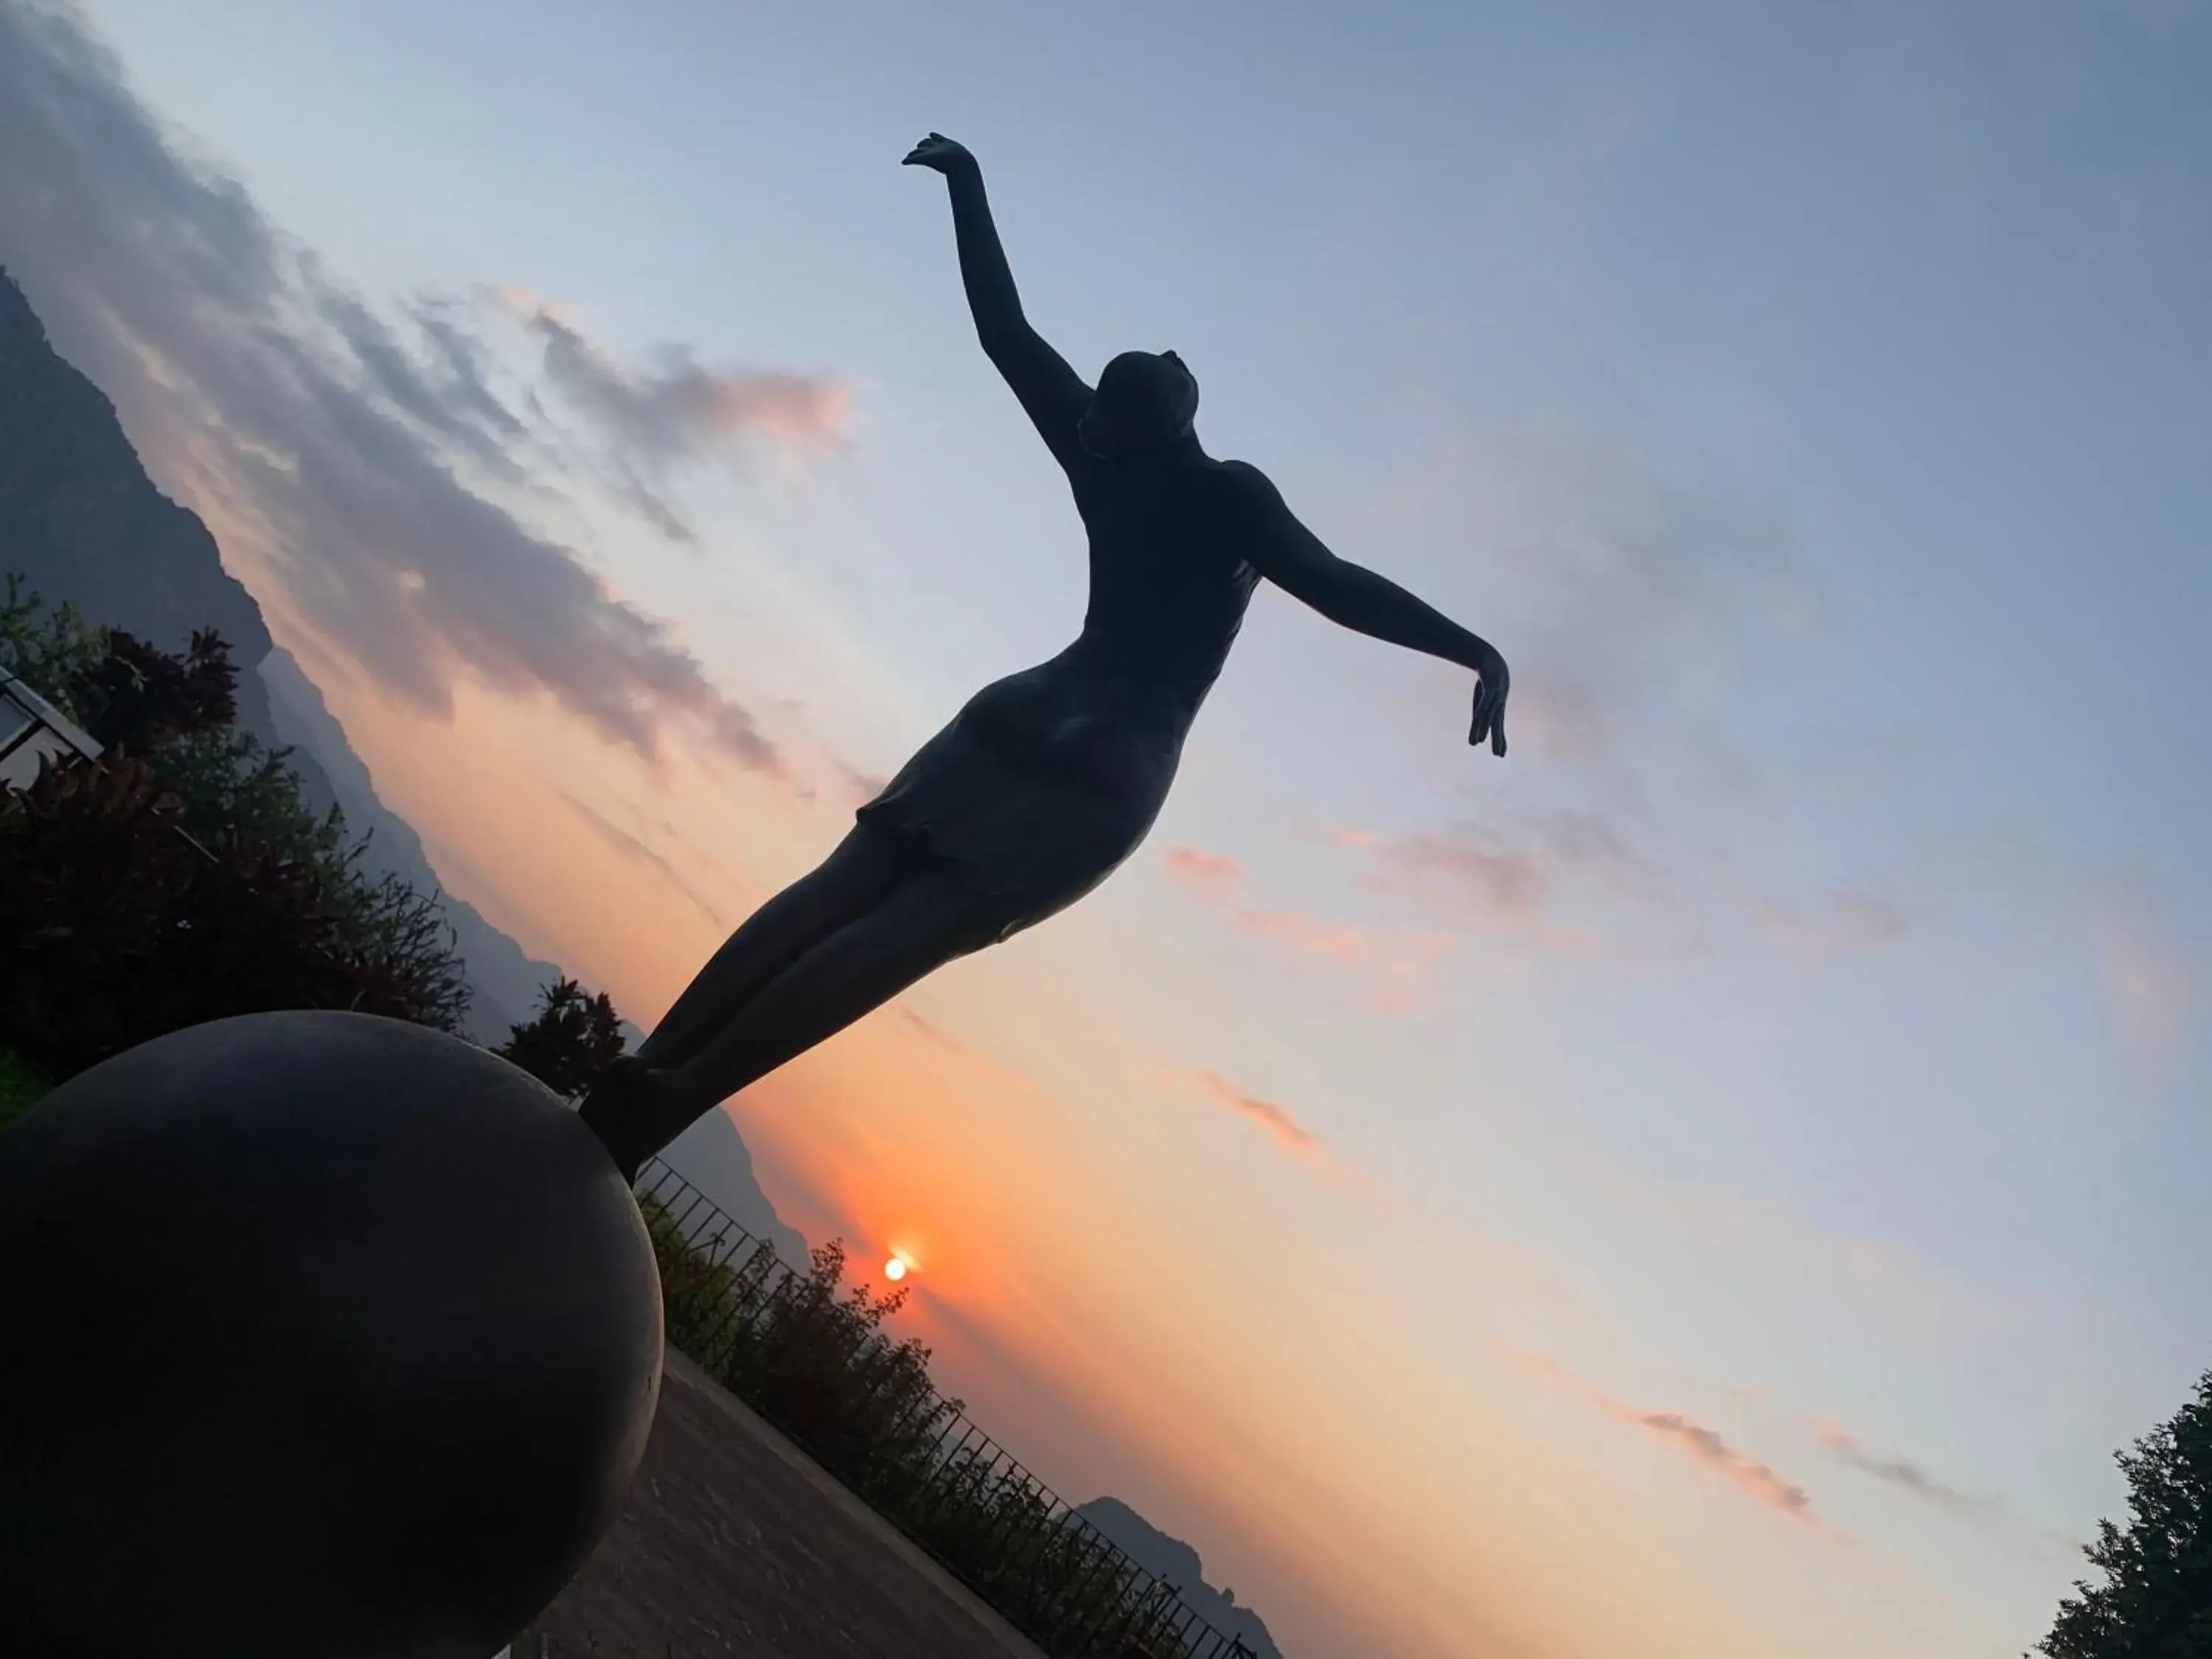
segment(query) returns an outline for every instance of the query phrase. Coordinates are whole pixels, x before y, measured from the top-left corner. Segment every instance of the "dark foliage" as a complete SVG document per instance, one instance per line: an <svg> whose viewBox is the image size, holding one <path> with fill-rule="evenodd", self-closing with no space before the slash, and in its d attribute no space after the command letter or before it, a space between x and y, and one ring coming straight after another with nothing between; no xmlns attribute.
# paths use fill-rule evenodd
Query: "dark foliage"
<svg viewBox="0 0 2212 1659"><path fill-rule="evenodd" d="M152 763L183 802L179 822L186 832L210 847L232 838L270 849L282 858L313 869L344 947L362 959L383 961L402 967L414 988L411 1019L441 1029L459 1030L471 994L440 894L422 891L392 872L371 875L362 867L368 839L353 837L336 806L319 815L308 807L286 750L268 749L251 735L234 729L216 729L180 737L163 745Z"/></svg>
<svg viewBox="0 0 2212 1659"><path fill-rule="evenodd" d="M209 848L177 833L182 800L147 762L129 759L45 769L31 789L0 794L0 937L11 942L0 961L0 1041L47 1073L63 1077L137 1043L205 1019L280 1008L343 1008L439 1024L451 998L434 952L424 957L419 916L379 937L331 902L324 870L230 831Z"/></svg>
<svg viewBox="0 0 2212 1659"><path fill-rule="evenodd" d="M196 630L184 653L166 653L118 629L105 630L103 655L79 670L65 689L68 702L86 729L101 745L144 756L177 738L226 727L235 720L237 668L230 660L228 643L211 629Z"/></svg>
<svg viewBox="0 0 2212 1659"><path fill-rule="evenodd" d="M361 867L367 842L349 836L341 814L311 810L287 754L235 729L237 670L216 632L198 630L184 653L164 653L120 630L90 628L66 607L48 613L11 578L0 601L0 660L60 703L108 750L100 763L48 769L28 792L0 795L0 937L12 945L0 963L0 1040L57 1077L179 1026L227 1015L289 1007L354 1008L456 1030L467 1008L469 993L439 896Z"/></svg>
<svg viewBox="0 0 2212 1659"><path fill-rule="evenodd" d="M2194 1400L2117 1458L2128 1482L2132 1519L2124 1528L2104 1520L2087 1557L2105 1575L2102 1583L2076 1583L2077 1595L2063 1601L2052 1631L2035 1650L2048 1659L2212 1659L2212 1371L2198 1382Z"/></svg>
<svg viewBox="0 0 2212 1659"><path fill-rule="evenodd" d="M105 653L105 632L87 623L72 605L46 606L26 587L20 575L10 574L0 580L0 667L16 674L74 718L77 712L70 700L69 688L79 676L94 667Z"/></svg>
<svg viewBox="0 0 2212 1659"><path fill-rule="evenodd" d="M623 1054L625 1041L619 1018L607 994L587 994L576 981L564 977L542 988L540 1007L534 1019L511 1027L508 1040L495 1051L564 1097L574 1101L583 1095L612 1060Z"/></svg>

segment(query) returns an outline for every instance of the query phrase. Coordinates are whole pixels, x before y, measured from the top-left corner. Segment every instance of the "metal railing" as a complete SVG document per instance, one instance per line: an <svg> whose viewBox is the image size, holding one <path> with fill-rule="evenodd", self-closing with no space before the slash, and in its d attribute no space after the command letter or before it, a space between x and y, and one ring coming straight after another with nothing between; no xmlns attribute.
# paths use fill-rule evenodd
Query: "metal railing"
<svg viewBox="0 0 2212 1659"><path fill-rule="evenodd" d="M671 1342L728 1387L1054 1659L1256 1659L1254 1650L1182 1602L1180 1588L1152 1573L1078 1512L930 1382L919 1351L890 1339L825 1276L799 1273L668 1165L654 1159L636 1187L659 1257Z"/></svg>
<svg viewBox="0 0 2212 1659"><path fill-rule="evenodd" d="M41 762L79 758L96 761L103 747L70 720L26 681L3 666L0 666L0 787L26 788L36 778Z"/></svg>

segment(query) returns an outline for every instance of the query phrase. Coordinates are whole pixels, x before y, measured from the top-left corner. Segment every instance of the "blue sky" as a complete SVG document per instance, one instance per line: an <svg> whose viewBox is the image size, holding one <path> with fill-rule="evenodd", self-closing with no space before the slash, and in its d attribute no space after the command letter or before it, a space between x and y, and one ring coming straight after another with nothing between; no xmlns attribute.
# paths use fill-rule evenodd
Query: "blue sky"
<svg viewBox="0 0 2212 1659"><path fill-rule="evenodd" d="M696 541L674 544L612 501L575 501L563 532L617 594L677 624L705 671L790 746L880 775L984 679L1056 649L1081 614L1079 533L1059 481L968 332L939 186L896 161L932 127L980 155L1032 319L1085 369L1127 346L1179 349L1203 384L1202 436L1269 471L1314 529L1494 638L1516 664L1512 756L1465 750L1466 686L1262 596L1152 843L1079 917L944 978L917 1006L1060 1105L1011 1128L1029 1184L1082 1179L1122 1249L1194 1266L1176 1317L1238 1331L1344 1446L1297 1500L1367 1502L1449 1556L1398 1450L1417 1395L1472 1423L1461 1486L1504 1468L1618 1498L1618 1532L1547 1559L1621 1574L1620 1609L1676 1608L1691 1651L1968 1653L2031 1640L2074 1569L2061 1547L2118 1501L2109 1450L2171 1410L2208 1359L2207 1068L2195 1031L2212 949L2211 792L2188 669L2212 610L2204 300L2212 15L2186 3L1809 7L753 7L94 1L132 87L340 284L389 313L410 295L526 289L625 364L680 341L706 363L821 376L845 398L832 442L673 471ZM617 777L591 738L469 690L447 738L380 705L373 682L332 699L458 888L647 1017L680 984L690 945L633 944L573 890L502 892L489 803L406 774L410 752L496 728L518 773ZM868 1227L934 1226L975 1254L1029 1225L951 1175L923 1201L854 1173L894 1121L856 1057L834 1111L740 1106L767 1178ZM624 776L624 801L670 830L661 854L732 911L827 848L836 815L662 772ZM1478 1650L1297 1589L1296 1551L1216 1470L1154 1495L1311 1652ZM1602 1650L1590 1627L1500 1583L1475 1613L1534 1654ZM1289 1172L1249 1113L1196 1123L1202 1101L1267 1100L1318 1138L1331 1178ZM1798 1490L1862 1565L1778 1543L1753 1465ZM1025 1291L1118 1333L1146 1316L1056 1256ZM1315 1318L1376 1346L1365 1377L1310 1358ZM1492 1550L1527 1510L1461 1494L1460 1525ZM319 618L269 576L281 639L312 646ZM1517 1303L1469 1261L1510 1261L1552 1287ZM1203 1429L1236 1407L1192 1370L1188 1416ZM1735 1461L1680 1449L1667 1414L1711 1428ZM1006 1286L961 1309L1026 1340ZM1175 1466L1174 1433L1124 1415L1118 1430ZM161 474L161 423L110 385ZM981 1132L911 1107L942 1146Z"/></svg>

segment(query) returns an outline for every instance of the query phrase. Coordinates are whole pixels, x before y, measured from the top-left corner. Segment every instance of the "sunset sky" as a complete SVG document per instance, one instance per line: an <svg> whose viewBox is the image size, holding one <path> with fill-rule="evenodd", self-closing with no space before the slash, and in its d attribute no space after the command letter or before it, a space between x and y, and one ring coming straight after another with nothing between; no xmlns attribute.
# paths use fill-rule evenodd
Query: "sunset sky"
<svg viewBox="0 0 2212 1659"><path fill-rule="evenodd" d="M453 890L649 1025L731 925L830 848L864 795L980 684L1064 645L1083 613L1082 535L1060 475L974 343L940 181L897 161L930 128L978 154L1031 319L1087 374L1123 348L1176 349L1203 385L1202 438L1267 470L1315 531L1497 641L1516 668L1505 760L1467 748L1468 676L1345 634L1263 590L1151 841L1082 907L942 975L733 1103L771 1197L807 1233L915 1263L912 1330L981 1419L1073 1499L1109 1490L1186 1539L1300 1659L1443 1655L1522 1659L1947 1659L2016 1654L2044 1631L2098 1517L2122 1506L2112 1451L2172 1412L2212 1356L2212 1065L2198 1033L2212 952L2212 779L2195 675L2212 617L2210 11L2187 0L1857 4L803 4L580 0L0 0L0 256L172 493L200 512Z"/></svg>

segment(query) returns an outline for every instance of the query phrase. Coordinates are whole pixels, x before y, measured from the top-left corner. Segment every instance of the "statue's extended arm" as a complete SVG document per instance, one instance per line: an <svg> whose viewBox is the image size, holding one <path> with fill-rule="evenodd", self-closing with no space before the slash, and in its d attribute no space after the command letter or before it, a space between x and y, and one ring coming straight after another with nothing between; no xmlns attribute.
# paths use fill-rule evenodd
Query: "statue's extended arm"
<svg viewBox="0 0 2212 1659"><path fill-rule="evenodd" d="M1389 579L1336 556L1293 514L1272 482L1257 469L1241 462L1224 464L1247 495L1257 523L1248 558L1264 576L1331 621L1379 640L1455 663L1479 675L1468 742L1479 745L1487 738L1496 755L1506 753L1504 712L1510 680L1504 659L1496 648Z"/></svg>
<svg viewBox="0 0 2212 1659"><path fill-rule="evenodd" d="M905 162L939 171L947 180L963 284L980 342L1056 457L1069 466L1080 456L1076 427L1091 398L1091 389L1028 322L994 222L979 165L963 146L933 132L905 158Z"/></svg>

